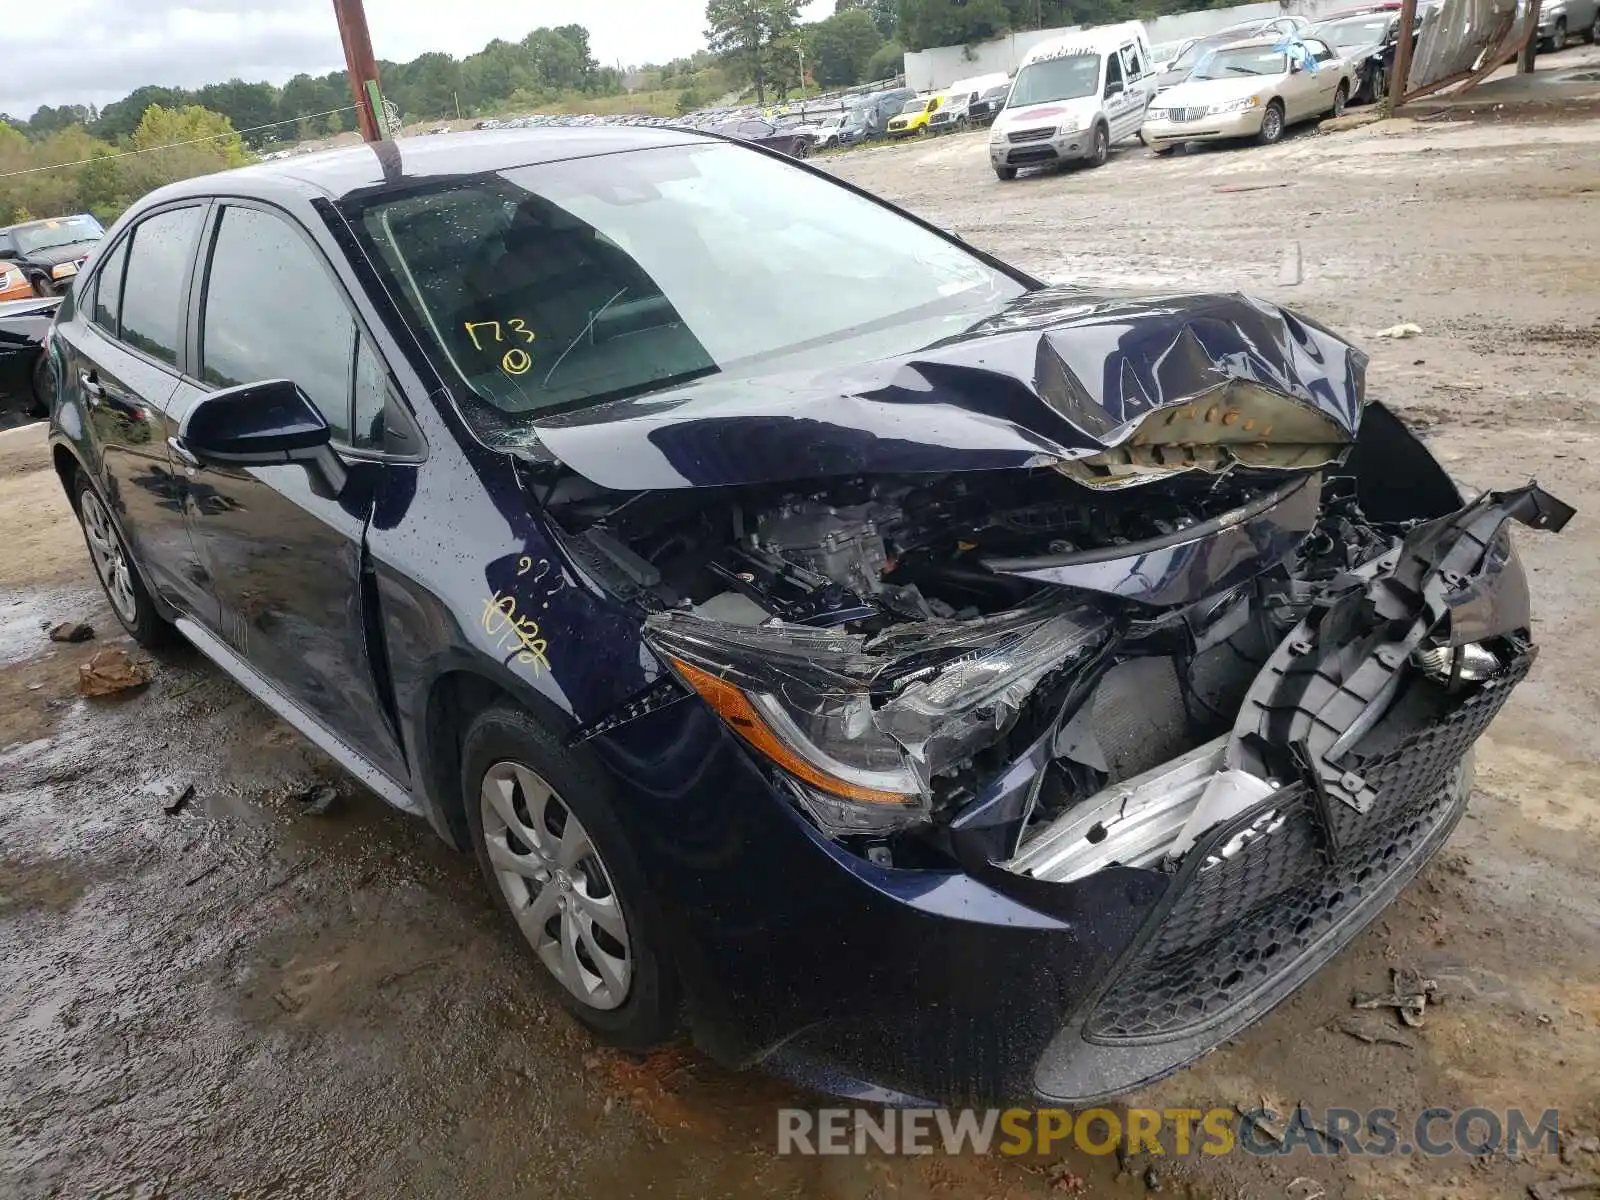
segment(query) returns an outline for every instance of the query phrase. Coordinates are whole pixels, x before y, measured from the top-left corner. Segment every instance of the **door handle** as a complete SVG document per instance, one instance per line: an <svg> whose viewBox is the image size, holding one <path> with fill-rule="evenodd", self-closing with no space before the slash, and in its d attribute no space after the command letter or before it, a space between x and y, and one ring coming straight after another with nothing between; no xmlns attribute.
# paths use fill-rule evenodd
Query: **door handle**
<svg viewBox="0 0 1600 1200"><path fill-rule="evenodd" d="M79 376L80 384L87 397L87 401L90 407L98 407L105 397L105 389L98 381L96 375L93 371L80 371Z"/></svg>
<svg viewBox="0 0 1600 1200"><path fill-rule="evenodd" d="M180 437L172 436L167 439L168 448L176 458L190 468L199 469L202 465L201 461L189 450Z"/></svg>

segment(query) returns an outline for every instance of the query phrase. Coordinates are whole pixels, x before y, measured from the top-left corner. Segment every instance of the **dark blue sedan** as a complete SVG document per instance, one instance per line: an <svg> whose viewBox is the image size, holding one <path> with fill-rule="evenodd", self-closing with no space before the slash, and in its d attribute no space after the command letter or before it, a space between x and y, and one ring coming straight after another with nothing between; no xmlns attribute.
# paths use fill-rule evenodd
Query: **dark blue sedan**
<svg viewBox="0 0 1600 1200"><path fill-rule="evenodd" d="M112 228L50 329L52 453L113 609L141 644L185 638L378 794L475 857L511 924L579 1021L630 1049L688 1034L721 1062L769 1068L828 1091L877 1099L1082 1101L1127 1090L1189 1062L1281 1001L1383 908L1447 838L1468 800L1468 749L1532 663L1528 592L1507 525L1558 529L1570 511L1533 485L1465 501L1431 456L1365 389L1365 356L1314 321L1240 295L1103 296L1039 282L856 189L765 150L688 130L597 128L474 134L365 146L182 182L146 196Z"/></svg>

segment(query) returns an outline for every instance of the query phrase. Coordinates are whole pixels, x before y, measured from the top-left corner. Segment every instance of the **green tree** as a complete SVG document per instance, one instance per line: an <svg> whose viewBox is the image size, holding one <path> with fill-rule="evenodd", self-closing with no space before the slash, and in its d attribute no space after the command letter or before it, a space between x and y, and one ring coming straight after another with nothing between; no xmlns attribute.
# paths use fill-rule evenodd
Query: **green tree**
<svg viewBox="0 0 1600 1200"><path fill-rule="evenodd" d="M902 73L904 68L905 47L895 40L884 44L872 57L865 70L866 82L891 78Z"/></svg>
<svg viewBox="0 0 1600 1200"><path fill-rule="evenodd" d="M810 26L810 59L817 82L827 86L848 86L863 81L872 58L885 42L869 13L856 9L842 12Z"/></svg>
<svg viewBox="0 0 1600 1200"><path fill-rule="evenodd" d="M1010 15L1004 0L897 0L897 26L899 38L909 50L918 50L930 47L978 43L996 37L1011 29Z"/></svg>
<svg viewBox="0 0 1600 1200"><path fill-rule="evenodd" d="M777 51L775 44L783 41L797 24L801 0L709 0L706 10L707 40L712 50L722 55L726 63L742 77L750 80L756 87L758 103L765 103L767 82L774 69Z"/></svg>
<svg viewBox="0 0 1600 1200"><path fill-rule="evenodd" d="M852 11L865 12L871 17L882 38L887 39L894 35L897 20L895 0L835 0L835 16Z"/></svg>

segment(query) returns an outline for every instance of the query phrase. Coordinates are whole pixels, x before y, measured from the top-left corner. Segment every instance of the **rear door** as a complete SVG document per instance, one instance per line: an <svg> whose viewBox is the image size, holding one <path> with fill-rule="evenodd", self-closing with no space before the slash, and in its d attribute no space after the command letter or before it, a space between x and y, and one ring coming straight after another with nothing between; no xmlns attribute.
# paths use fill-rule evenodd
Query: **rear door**
<svg viewBox="0 0 1600 1200"><path fill-rule="evenodd" d="M1128 97L1127 128L1124 137L1133 137L1142 126L1145 112L1153 95L1153 77L1146 54L1138 40L1133 40L1122 47L1119 52Z"/></svg>
<svg viewBox="0 0 1600 1200"><path fill-rule="evenodd" d="M1303 40L1317 65L1317 70L1309 74L1315 82L1313 107L1310 115L1318 115L1333 109L1336 91L1343 78L1343 64L1329 44L1319 39L1308 38Z"/></svg>
<svg viewBox="0 0 1600 1200"><path fill-rule="evenodd" d="M203 601L195 556L182 517L181 478L174 475L167 444L183 414L175 405L186 334L186 304L195 250L208 205L202 200L156 210L125 230L114 245L96 255L98 266L87 286L78 285L73 315L55 327L63 361L61 396L85 416L90 469L151 589L182 611L191 612Z"/></svg>
<svg viewBox="0 0 1600 1200"><path fill-rule="evenodd" d="M182 384L185 408L209 390L278 378L291 378L322 412L348 470L348 484L338 497L317 494L310 471L298 465L240 468L187 465L189 528L206 572L211 601L203 623L293 703L400 784L409 778L386 702L387 664L378 638L376 600L366 576L365 530L384 478L389 376L334 272L297 220L276 208L245 201L221 200L208 222L200 262L195 334L196 376Z"/></svg>

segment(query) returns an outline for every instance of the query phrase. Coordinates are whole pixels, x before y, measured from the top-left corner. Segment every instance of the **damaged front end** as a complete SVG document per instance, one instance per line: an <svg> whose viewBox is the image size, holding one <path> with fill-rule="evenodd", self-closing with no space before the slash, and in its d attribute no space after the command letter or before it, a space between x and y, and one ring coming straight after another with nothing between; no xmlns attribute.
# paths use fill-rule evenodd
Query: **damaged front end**
<svg viewBox="0 0 1600 1200"><path fill-rule="evenodd" d="M1363 396L1365 357L1322 328L1255 300L1206 296L1126 303L1046 290L919 354L796 379L723 380L539 423L541 444L570 468L545 495L573 561L644 611L644 637L682 693L701 696L825 837L879 866L960 870L1048 910L1046 886L1075 884L1115 866L1167 880L1169 899L1203 872L1303 837L1308 857L1280 880L1368 844L1394 844L1408 807L1447 791L1470 745L1532 660L1526 584L1509 541L1508 522L1559 530L1571 511L1533 485L1468 502L1395 416ZM1240 918L1265 896L1245 885ZM1368 866L1384 879L1401 877L1393 863Z"/></svg>

